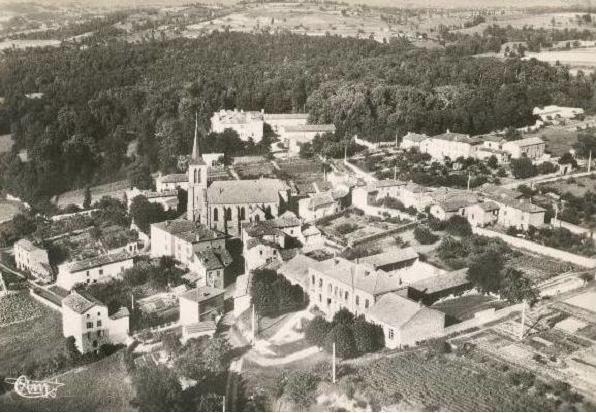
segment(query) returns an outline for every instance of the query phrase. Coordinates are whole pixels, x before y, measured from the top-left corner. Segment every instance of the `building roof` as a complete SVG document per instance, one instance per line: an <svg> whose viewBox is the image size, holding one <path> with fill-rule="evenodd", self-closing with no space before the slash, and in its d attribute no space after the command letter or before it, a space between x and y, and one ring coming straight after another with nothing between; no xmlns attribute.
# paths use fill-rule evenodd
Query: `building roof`
<svg viewBox="0 0 596 413"><path fill-rule="evenodd" d="M70 272L78 272L111 264L124 261L130 260L134 259L132 255L125 251L117 252L116 253L100 255L98 256L74 262L70 264L69 268Z"/></svg>
<svg viewBox="0 0 596 413"><path fill-rule="evenodd" d="M321 232L316 226L312 225L309 225L305 227L302 232L305 237L310 236L320 235L322 233Z"/></svg>
<svg viewBox="0 0 596 413"><path fill-rule="evenodd" d="M40 248L34 245L33 242L27 239L24 238L19 240L15 243L15 247L17 245L29 252L35 251L38 250L42 250L42 248Z"/></svg>
<svg viewBox="0 0 596 413"><path fill-rule="evenodd" d="M367 265L357 264L340 257L336 257L324 261L318 262L312 266L312 268L344 284L350 285L357 289L373 295L376 295L396 290L400 288L398 277L393 277L385 271L372 269Z"/></svg>
<svg viewBox="0 0 596 413"><path fill-rule="evenodd" d="M430 139L446 140L445 141L466 143L472 145L480 144L481 140L475 137L471 137L467 134L463 134L450 132L447 132L442 134L434 136Z"/></svg>
<svg viewBox="0 0 596 413"><path fill-rule="evenodd" d="M253 238L257 238L269 235L270 236L283 236L286 234L275 226L272 222L268 221L261 221L257 222L247 223L244 225L244 229L247 235Z"/></svg>
<svg viewBox="0 0 596 413"><path fill-rule="evenodd" d="M445 198L438 200L436 204L440 207L446 212L455 212L460 210L460 209L468 207L474 204L478 203L478 198L472 195L462 193L458 193L450 196L446 196Z"/></svg>
<svg viewBox="0 0 596 413"><path fill-rule="evenodd" d="M288 125L283 127L285 132L322 132L320 133L329 132L335 132L336 129L334 124L313 124L309 125Z"/></svg>
<svg viewBox="0 0 596 413"><path fill-rule="evenodd" d="M406 140L418 143L428 138L429 137L425 134L420 134L409 132L403 137L402 138L402 142Z"/></svg>
<svg viewBox="0 0 596 413"><path fill-rule="evenodd" d="M205 301L217 296L223 295L225 292L225 290L212 287L208 286L204 286L187 291L180 295L179 298L189 300L198 303Z"/></svg>
<svg viewBox="0 0 596 413"><path fill-rule="evenodd" d="M158 223L151 224L155 227L172 235L192 243L225 238L225 235L202 224L183 219L178 219L174 220L168 220Z"/></svg>
<svg viewBox="0 0 596 413"><path fill-rule="evenodd" d="M485 142L495 142L499 143L505 141L504 137L502 136L497 135L493 134L489 134L485 135L480 135L475 137Z"/></svg>
<svg viewBox="0 0 596 413"><path fill-rule="evenodd" d="M412 193L427 193L432 192L432 189L412 182L408 182L404 187L404 189Z"/></svg>
<svg viewBox="0 0 596 413"><path fill-rule="evenodd" d="M507 142L507 144L513 144L519 147L525 147L537 145L541 144L545 144L545 143L541 138L537 137L529 137L523 139L512 141Z"/></svg>
<svg viewBox="0 0 596 413"><path fill-rule="evenodd" d="M130 315L130 313L127 307L120 307L116 312L109 316L109 318L113 320L117 320L125 317L129 317Z"/></svg>
<svg viewBox="0 0 596 413"><path fill-rule="evenodd" d="M335 203L335 199L330 192L325 192L323 193L318 193L310 197L310 200L307 207L311 210L327 205Z"/></svg>
<svg viewBox="0 0 596 413"><path fill-rule="evenodd" d="M188 180L188 175L186 174L171 174L167 175L164 175L158 178L159 181L163 183L176 183L187 182Z"/></svg>
<svg viewBox="0 0 596 413"><path fill-rule="evenodd" d="M84 313L90 309L96 306L100 306L105 307L103 303L94 297L87 293L73 290L69 295L62 300L62 306L67 307L80 314Z"/></svg>
<svg viewBox="0 0 596 413"><path fill-rule="evenodd" d="M366 257L360 258L357 262L364 264L368 264L377 267L398 263L406 261L414 260L418 258L418 253L411 247L390 251Z"/></svg>
<svg viewBox="0 0 596 413"><path fill-rule="evenodd" d="M223 249L216 249L196 250L194 256L201 264L208 271L219 269L223 269L228 266L232 263L232 258L230 254L224 247Z"/></svg>
<svg viewBox="0 0 596 413"><path fill-rule="evenodd" d="M286 211L276 219L271 220L272 224L277 228L283 228L299 226L301 225L301 221L294 213L290 211Z"/></svg>
<svg viewBox="0 0 596 413"><path fill-rule="evenodd" d="M553 105L549 105L542 108L538 107L534 107L533 111L533 115L538 115L542 116L550 114L560 113L564 113L583 114L585 109L577 107L565 107Z"/></svg>
<svg viewBox="0 0 596 413"><path fill-rule="evenodd" d="M286 114L281 113L277 114L264 114L264 117L265 121L270 120L275 120L294 119L308 119L309 114L305 113L296 113Z"/></svg>
<svg viewBox="0 0 596 413"><path fill-rule="evenodd" d="M405 325L415 316L419 314L445 316L441 312L427 307L414 301L394 293L390 293L382 295L369 310L368 315L378 321L395 328L399 328Z"/></svg>
<svg viewBox="0 0 596 413"><path fill-rule="evenodd" d="M214 181L208 189L208 202L211 204L250 204L273 203L279 202L279 192L287 190L288 188L287 184L281 180L268 178L262 178L253 180Z"/></svg>
<svg viewBox="0 0 596 413"><path fill-rule="evenodd" d="M458 270L439 275L435 277L427 278L413 283L409 286L416 290L427 294L431 294L435 293L470 284L470 282L467 276L467 268L463 268Z"/></svg>
<svg viewBox="0 0 596 413"><path fill-rule="evenodd" d="M213 117L217 119L220 123L227 124L240 124L252 122L257 121L263 121L263 113L256 111L246 111L240 110L234 109L236 110L222 110L213 114Z"/></svg>
<svg viewBox="0 0 596 413"><path fill-rule="evenodd" d="M500 210L500 206L495 202L489 200L487 201L481 202L477 204L477 205L485 211L489 212L490 211Z"/></svg>
<svg viewBox="0 0 596 413"><path fill-rule="evenodd" d="M283 264L277 271L282 274L287 278L292 280L302 285L307 285L308 281L308 275L309 269L319 262L314 259L309 257L302 254L299 254L294 257Z"/></svg>
<svg viewBox="0 0 596 413"><path fill-rule="evenodd" d="M209 320L183 326L183 335L187 335L198 334L208 332L215 331L217 327L215 322L212 320Z"/></svg>

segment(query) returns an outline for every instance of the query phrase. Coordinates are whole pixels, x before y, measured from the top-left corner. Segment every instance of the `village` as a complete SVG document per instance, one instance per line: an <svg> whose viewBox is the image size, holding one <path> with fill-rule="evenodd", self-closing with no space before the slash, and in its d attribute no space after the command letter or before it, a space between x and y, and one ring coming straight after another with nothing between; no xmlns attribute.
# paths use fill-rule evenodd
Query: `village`
<svg viewBox="0 0 596 413"><path fill-rule="evenodd" d="M106 194L92 188L74 198L67 213L36 217L30 232L2 250L0 269L0 329L23 322L31 323L30 342L20 344L16 329L11 340L36 354L53 340L68 340L72 350L93 362L125 350L136 367L164 366L175 371L182 383L192 382L192 374L180 374L177 363L188 355L179 350L196 342L208 347L211 339L232 353L223 392L215 405L236 411L253 402L262 408L274 398L258 380L277 380L276 376L260 377L264 369L303 369L321 362L333 363L330 381L335 385L336 371L353 364L410 361L413 353L455 353L474 369L497 375L511 388L537 389L523 396L533 400L546 394L565 408L588 408L595 403L596 333L596 250L593 233L595 209L582 209L576 205L596 188L591 151L554 153L540 134L560 126L590 130L596 123L579 108L551 107L535 108L536 125L475 136L448 131L435 137L411 132L393 142L372 143L355 137L336 139L334 124L311 124L307 113L270 114L263 111L223 110L211 114L211 131L259 144L268 129L276 136L268 154L236 157L224 163L224 153L204 153L196 125L192 150L178 174L153 174L150 188L125 187ZM445 397L438 388L425 396L408 395L415 383L396 378L392 383L403 396L385 402L402 408L421 409ZM18 376L22 365L32 374L55 373L51 368L12 351L2 367ZM354 408L356 398L335 389L328 398L317 394L312 402L329 409ZM494 394L496 405L516 411L516 402ZM325 153L326 142L337 142L344 159ZM473 401L454 408L480 408ZM360 395L374 409L373 400Z"/></svg>

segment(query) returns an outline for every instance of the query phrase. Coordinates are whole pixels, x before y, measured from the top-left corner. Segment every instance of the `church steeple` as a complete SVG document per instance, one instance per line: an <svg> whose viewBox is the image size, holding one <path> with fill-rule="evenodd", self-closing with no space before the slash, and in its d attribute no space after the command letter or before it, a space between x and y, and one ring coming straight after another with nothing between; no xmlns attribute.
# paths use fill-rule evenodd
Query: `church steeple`
<svg viewBox="0 0 596 413"><path fill-rule="evenodd" d="M198 116L196 112L195 113L195 126L194 137L193 148L191 156L192 161L198 161L201 157L200 148L198 140Z"/></svg>

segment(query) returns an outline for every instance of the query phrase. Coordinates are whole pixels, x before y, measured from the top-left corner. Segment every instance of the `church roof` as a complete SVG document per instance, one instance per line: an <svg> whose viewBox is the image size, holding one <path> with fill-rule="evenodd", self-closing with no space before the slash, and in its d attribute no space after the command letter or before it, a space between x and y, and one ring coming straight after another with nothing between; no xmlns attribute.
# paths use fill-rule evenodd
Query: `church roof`
<svg viewBox="0 0 596 413"><path fill-rule="evenodd" d="M251 180L217 181L213 182L208 189L208 202L211 204L248 204L279 203L279 192L288 189L288 186L282 181L278 179L262 178L261 179Z"/></svg>

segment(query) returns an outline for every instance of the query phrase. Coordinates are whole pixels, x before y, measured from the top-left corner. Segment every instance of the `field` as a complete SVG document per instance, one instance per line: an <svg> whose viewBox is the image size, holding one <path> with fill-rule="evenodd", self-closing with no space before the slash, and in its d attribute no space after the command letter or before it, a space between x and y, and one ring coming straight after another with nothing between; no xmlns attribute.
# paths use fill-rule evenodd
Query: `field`
<svg viewBox="0 0 596 413"><path fill-rule="evenodd" d="M592 73L596 68L596 47L588 47L569 50L543 51L537 53L531 52L526 53L526 59L535 58L543 62L547 62L553 65L558 62L562 65L569 66L572 73L576 73L578 70L582 70L586 73Z"/></svg>
<svg viewBox="0 0 596 413"><path fill-rule="evenodd" d="M58 376L56 380L65 385L58 389L57 397L53 399L24 399L12 392L0 398L0 410L27 411L133 411L129 403L134 396L134 392L132 387L122 359L123 352L120 351L96 363L79 368Z"/></svg>
<svg viewBox="0 0 596 413"><path fill-rule="evenodd" d="M590 191L596 194L596 177L592 176L593 177L583 177L564 180L564 179L552 182L545 183L544 187L554 188L561 194L568 192L572 193L575 197L583 197L586 192Z"/></svg>
<svg viewBox="0 0 596 413"><path fill-rule="evenodd" d="M60 313L39 304L26 294L21 297L29 305L37 306L39 316L31 320L0 328L0 376L7 376L11 374L18 374L27 361L46 359L54 350L63 348L62 325L62 319Z"/></svg>
<svg viewBox="0 0 596 413"><path fill-rule="evenodd" d="M0 296L0 327L18 323L27 320L33 319L42 315L42 306L31 298L27 293L17 293L4 296Z"/></svg>
<svg viewBox="0 0 596 413"><path fill-rule="evenodd" d="M17 214L21 211L21 205L17 202L12 201L0 200L0 223L5 222L10 220Z"/></svg>
<svg viewBox="0 0 596 413"><path fill-rule="evenodd" d="M124 193L129 187L128 180L123 180L111 183L95 186L90 188L92 197L92 203L100 199L104 196L110 196L118 199L122 199ZM54 202L58 207L64 207L70 204L75 204L82 205L84 198L85 189L80 189L78 190L69 191L55 197Z"/></svg>
<svg viewBox="0 0 596 413"><path fill-rule="evenodd" d="M545 405L542 397L523 392L509 383L505 374L478 363L452 356L427 359L416 354L404 354L391 359L379 360L359 369L355 376L362 381L361 390L355 393L355 398L367 401L374 411L382 409L404 411L414 410L421 411L519 411L544 410Z"/></svg>
<svg viewBox="0 0 596 413"><path fill-rule="evenodd" d="M521 271L535 282L540 282L560 274L566 272L576 269L572 264L541 255L523 251L515 256L506 261L506 266L512 267Z"/></svg>
<svg viewBox="0 0 596 413"><path fill-rule="evenodd" d="M580 307L589 311L596 313L596 291L590 291L577 296L575 296L565 301L569 304Z"/></svg>

